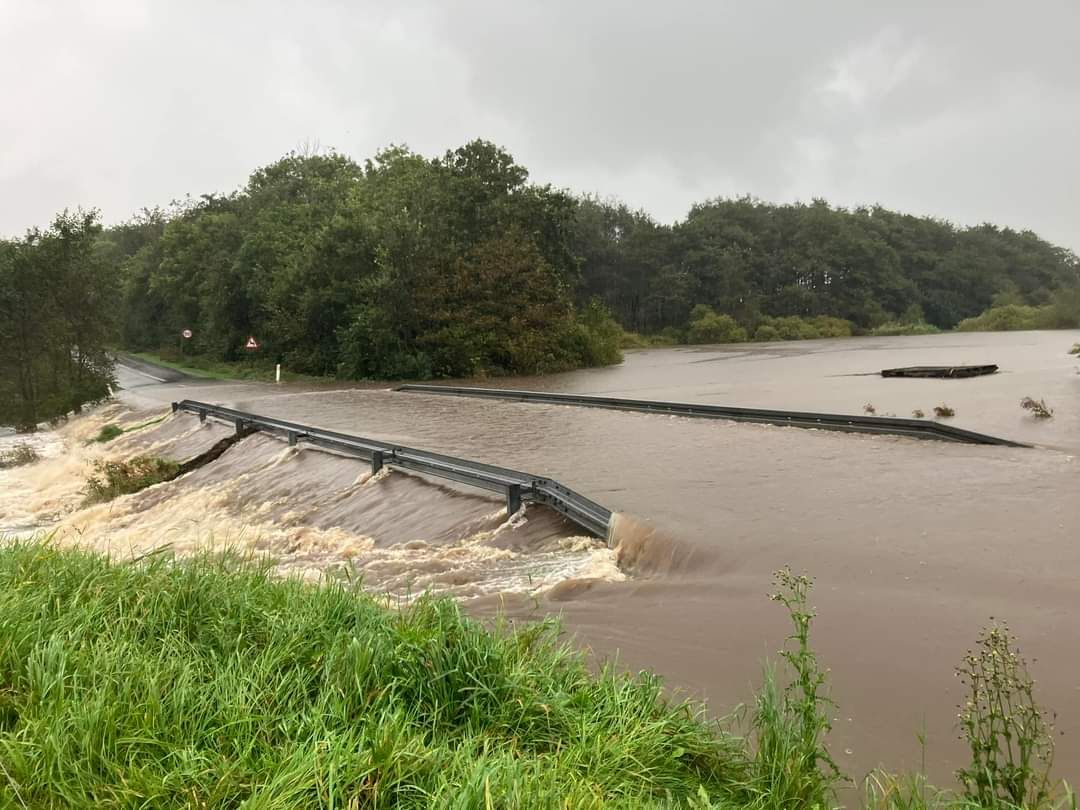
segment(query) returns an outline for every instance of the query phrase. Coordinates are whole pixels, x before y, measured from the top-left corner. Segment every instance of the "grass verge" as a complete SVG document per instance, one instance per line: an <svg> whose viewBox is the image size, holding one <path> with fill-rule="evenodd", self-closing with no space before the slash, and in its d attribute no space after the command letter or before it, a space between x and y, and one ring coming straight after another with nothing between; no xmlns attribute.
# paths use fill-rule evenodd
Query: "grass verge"
<svg viewBox="0 0 1080 810"><path fill-rule="evenodd" d="M0 726L0 794L10 806L48 807L157 806L226 807L629 807L681 805L726 791L739 782L739 742L704 723L694 706L666 701L655 675L590 674L581 656L559 642L552 623L490 632L463 617L453 602L423 599L397 613L341 584L318 587L273 579L262 571L225 558L113 565L98 557L39 544L17 544L0 550Z"/></svg>
<svg viewBox="0 0 1080 810"><path fill-rule="evenodd" d="M275 381L275 364L267 361L255 360L230 363L197 356L187 355L180 359L176 359L148 352L126 352L135 357L197 377L224 380L244 380L270 382ZM327 378L295 373L283 367L282 372L282 381L325 382Z"/></svg>

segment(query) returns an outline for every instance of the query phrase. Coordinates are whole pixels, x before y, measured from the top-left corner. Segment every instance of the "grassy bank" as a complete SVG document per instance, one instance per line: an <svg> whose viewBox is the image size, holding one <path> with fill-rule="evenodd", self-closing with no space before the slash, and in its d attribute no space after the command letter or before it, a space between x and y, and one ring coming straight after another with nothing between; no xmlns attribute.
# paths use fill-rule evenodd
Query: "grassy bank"
<svg viewBox="0 0 1080 810"><path fill-rule="evenodd" d="M821 739L829 728L824 676L808 645L807 581L788 576L777 598L788 608L795 629L784 658L786 690L767 677L743 738L707 721L697 706L669 701L656 676L590 672L581 656L559 641L552 623L490 631L463 617L454 602L425 599L395 611L345 584L320 586L272 579L255 567L222 557L175 562L155 557L124 565L39 542L0 546L0 807L330 807L579 808L600 807L791 808L832 806L837 779ZM897 780L878 774L868 785L867 803L878 808L1007 806L941 796L917 780Z"/></svg>
<svg viewBox="0 0 1080 810"><path fill-rule="evenodd" d="M196 377L225 380L245 380L265 382L275 381L275 363L263 360L252 360L233 362L225 362L204 357L174 353L126 352L134 357ZM310 382L325 381L325 378L296 373L282 367L282 381L305 381Z"/></svg>

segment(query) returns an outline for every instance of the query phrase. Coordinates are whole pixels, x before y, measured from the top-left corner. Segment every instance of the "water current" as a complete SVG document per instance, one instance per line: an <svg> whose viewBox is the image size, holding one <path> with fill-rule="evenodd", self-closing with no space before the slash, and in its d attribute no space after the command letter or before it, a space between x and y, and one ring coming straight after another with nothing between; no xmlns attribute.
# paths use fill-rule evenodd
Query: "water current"
<svg viewBox="0 0 1080 810"><path fill-rule="evenodd" d="M815 644L831 675L837 707L831 746L840 764L855 777L879 764L913 769L924 757L916 735L926 729L926 760L933 778L946 782L965 756L954 729L960 688L952 669L991 615L1008 619L1033 664L1040 697L1059 714L1058 774L1080 781L1080 404L1080 360L1067 354L1080 331L878 338L651 350L629 353L621 366L539 378L485 381L484 385L829 412L907 415L945 403L956 411L951 424L1032 444L1031 448L988 447L577 408L399 393L382 386L282 386L186 379L165 384L125 369L119 403L34 438L45 460L24 469L0 471L0 531L53 526L65 537L122 555L222 545L271 554L284 573L362 575L365 586L406 598L428 588L455 596L475 615L562 616L567 630L600 658L616 656L624 667L657 669L674 689L707 700L718 715L751 698L764 660L775 657L788 628L782 611L766 598L772 571L785 564L815 575ZM182 414L104 445L85 443L106 421L133 423L166 412L168 401L195 399L550 476L617 511L610 549L541 507L507 518L501 501L463 487L396 472L370 476L364 463L255 434L211 464L178 480L108 504L80 509L85 471L94 460L146 452L188 459L229 431ZM905 365L998 363L999 374L965 380L892 380L874 374L882 368ZM1040 423L1018 405L1024 395L1047 399L1056 416ZM0 450L21 438L0 435Z"/></svg>

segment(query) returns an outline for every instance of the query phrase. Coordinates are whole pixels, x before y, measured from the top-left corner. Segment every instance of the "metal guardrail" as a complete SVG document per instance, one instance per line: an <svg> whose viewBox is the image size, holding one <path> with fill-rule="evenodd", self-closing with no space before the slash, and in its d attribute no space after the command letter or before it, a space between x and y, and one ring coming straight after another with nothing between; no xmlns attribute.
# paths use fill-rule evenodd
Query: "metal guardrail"
<svg viewBox="0 0 1080 810"><path fill-rule="evenodd" d="M422 474L443 478L505 495L508 516L515 514L524 502L545 504L596 536L608 540L612 512L601 505L549 478L458 458L272 418L196 401L184 400L172 403L172 411L196 414L204 422L208 417L233 424L238 432L251 429L285 436L290 446L303 442L361 458L370 462L373 474L386 466L396 466Z"/></svg>
<svg viewBox="0 0 1080 810"><path fill-rule="evenodd" d="M927 420L890 417L876 417L760 409L693 403L683 403L549 392L417 384L399 386L396 391L483 398L601 408L758 423L795 427L902 436L973 444L1024 447L1028 445Z"/></svg>

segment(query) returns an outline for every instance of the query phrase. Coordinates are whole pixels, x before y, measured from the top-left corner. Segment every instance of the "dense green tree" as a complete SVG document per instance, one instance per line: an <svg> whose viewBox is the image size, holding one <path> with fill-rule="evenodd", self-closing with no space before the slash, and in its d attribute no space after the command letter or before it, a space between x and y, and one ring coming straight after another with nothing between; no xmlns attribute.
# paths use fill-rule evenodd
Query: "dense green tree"
<svg viewBox="0 0 1080 810"><path fill-rule="evenodd" d="M107 260L98 242L101 229L96 211L78 211L60 213L46 231L32 230L23 239L0 243L0 375L0 423L14 425L23 430L33 430L41 420L53 419L81 409L86 404L106 397L113 382L113 366L106 348L114 339L119 292L114 264Z"/></svg>

